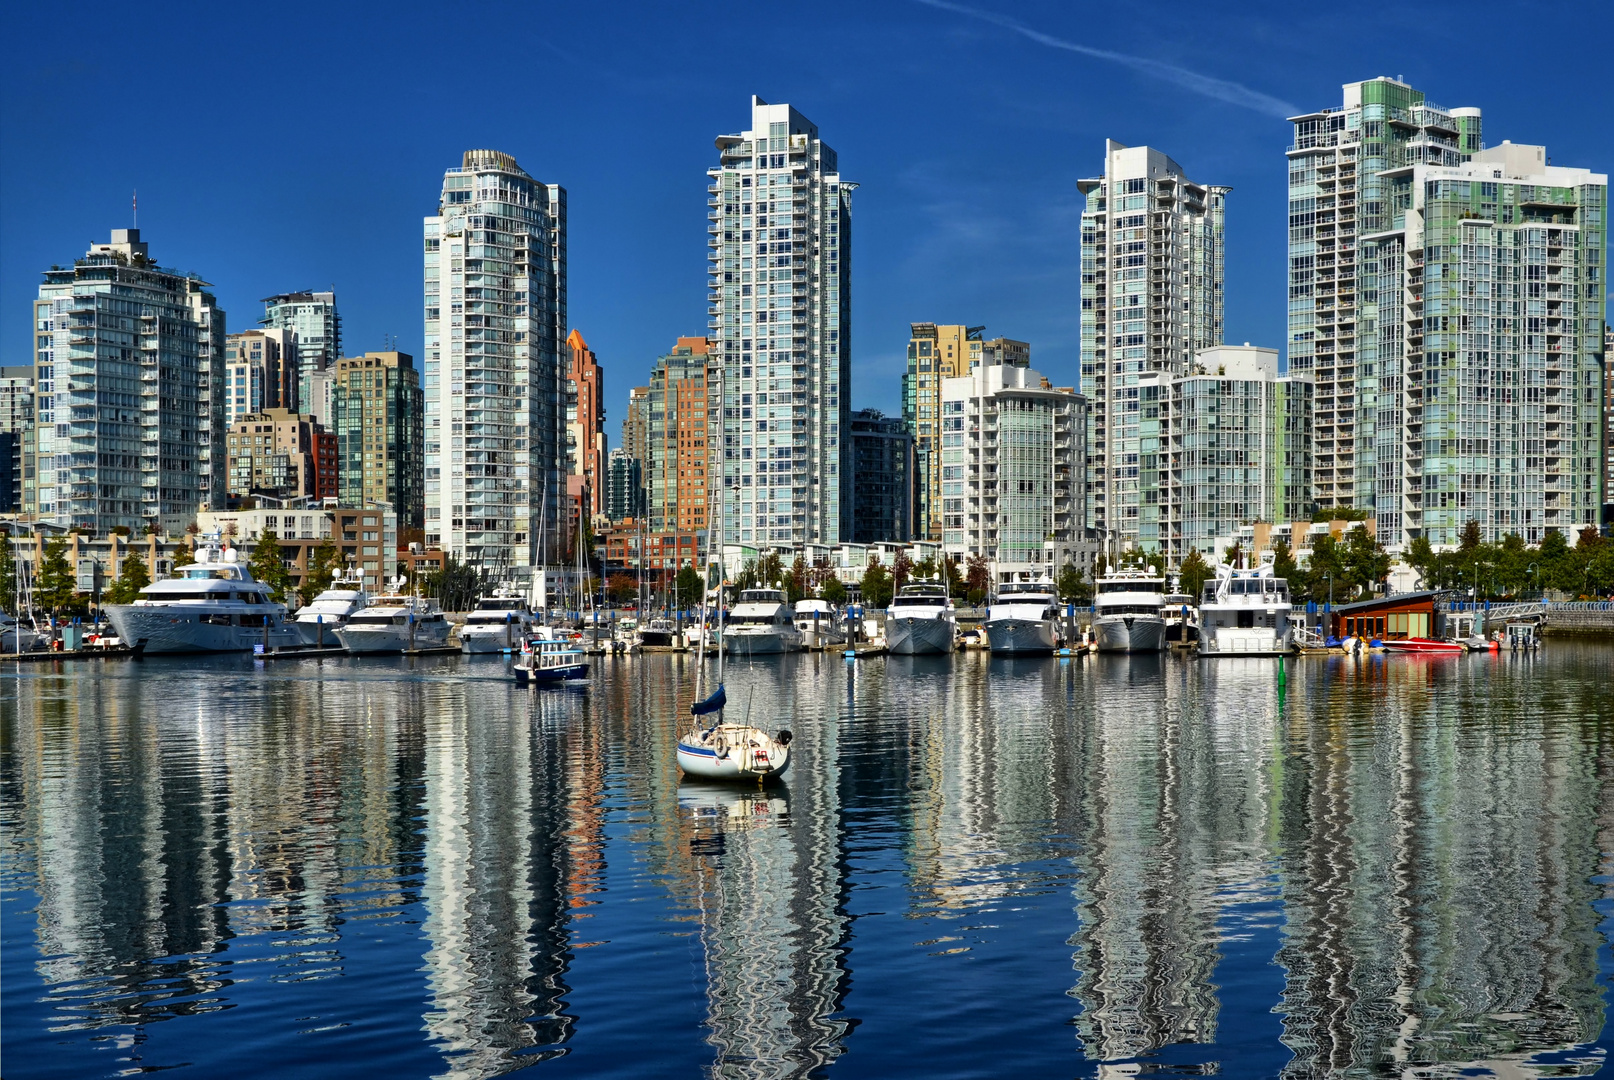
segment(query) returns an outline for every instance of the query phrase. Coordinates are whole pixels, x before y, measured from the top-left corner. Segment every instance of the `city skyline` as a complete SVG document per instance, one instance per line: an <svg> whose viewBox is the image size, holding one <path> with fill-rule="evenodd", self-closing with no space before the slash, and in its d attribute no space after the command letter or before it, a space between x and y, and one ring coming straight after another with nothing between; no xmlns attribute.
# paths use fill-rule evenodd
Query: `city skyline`
<svg viewBox="0 0 1614 1080"><path fill-rule="evenodd" d="M628 372L658 356L667 336L701 333L701 265L692 258L703 193L689 174L709 163L711 131L731 129L734 101L752 93L798 105L828 132L861 187L852 405L896 413L907 326L915 320L983 322L1034 342L1042 369L1058 384L1077 383L1076 281L1081 201L1074 180L1096 173L1103 138L1161 147L1202 179L1237 189L1228 212L1227 340L1284 345L1284 149L1292 129L1270 104L1307 108L1336 99L1342 83L1396 74L1440 99L1483 106L1488 133L1549 147L1556 162L1607 172L1611 139L1601 116L1607 88L1575 86L1570 110L1562 107L1570 74L1548 69L1502 95L1456 57L1431 56L1412 40L1368 43L1334 27L1329 49L1300 72L1225 58L1250 54L1232 42L1265 43L1275 55L1317 35L1322 17L1231 16L1192 34L1163 31L1127 56L1087 55L1066 45L1112 40L1119 24L1036 9L1005 9L996 23L956 7L913 5L879 13L835 11L845 62L822 67L824 28L803 28L764 77L738 69L709 84L677 74L633 74L635 55L694 34L651 13L601 57L605 84L564 91L542 122L456 118L421 138L436 110L379 104L349 75L329 74L278 88L289 108L327 98L336 110L327 134L302 136L281 157L252 157L250 177L228 161L196 163L193 141L124 147L136 126L96 118L91 130L126 166L49 180L62 213L25 214L45 180L23 164L53 155L66 132L25 111L48 92L58 113L90 109L98 75L62 85L43 76L67 55L68 41L46 26L33 27L38 59L5 75L6 154L0 174L10 193L0 224L8 240L0 256L0 358L12 366L28 360L21 302L36 292L39 271L110 228L129 227L131 190L143 193L140 223L170 264L213 281L233 332L251 329L265 295L333 286L342 298L344 353L389 347L423 356L409 222L435 195L433 179L469 145L496 146L573 193L572 325L583 329L604 363ZM909 137L885 138L885 110L864 107L925 71L967 57L994 76L941 87L905 121ZM146 47L159 59L177 45L115 17L90 32ZM252 90L205 106L219 132L263 111ZM603 135L646 102L651 121L636 151ZM605 21L563 12L554 40L597 42ZM359 33L339 14L326 43L289 59L293 71L317 68L320 54ZM1519 61L1558 46L1531 26L1509 36ZM635 377L614 381L605 405L614 428ZM897 36L914 36L917 60L879 59ZM202 62L186 68L202 94L226 73ZM546 39L539 43L553 64L577 63ZM384 147L386 167L376 172L361 163ZM227 17L210 35L242 30Z"/></svg>

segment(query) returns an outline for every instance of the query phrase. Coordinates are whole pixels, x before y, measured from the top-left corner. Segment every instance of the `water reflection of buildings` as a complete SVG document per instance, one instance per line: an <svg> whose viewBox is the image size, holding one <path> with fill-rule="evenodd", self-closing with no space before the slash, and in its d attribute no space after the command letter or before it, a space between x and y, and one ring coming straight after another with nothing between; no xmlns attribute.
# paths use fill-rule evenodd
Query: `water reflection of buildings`
<svg viewBox="0 0 1614 1080"><path fill-rule="evenodd" d="M846 988L845 859L841 847L837 767L839 726L832 695L823 694L820 684L839 666L826 657L802 657L750 668L731 681L731 701L753 681L770 717L788 717L795 736L787 782L761 793L684 784L675 842L684 875L682 887L699 914L707 977L708 1039L714 1049L713 1077L736 1078L806 1077L834 1062L842 1053L850 1023L839 1015ZM757 712L752 721L777 726Z"/></svg>
<svg viewBox="0 0 1614 1080"><path fill-rule="evenodd" d="M1101 1062L1126 1062L1174 1044L1215 1042L1221 1004L1212 978L1219 960L1217 920L1229 879L1259 875L1266 811L1272 699L1269 679L1247 673L1236 659L1191 672L1214 682L1213 696L1178 662L1159 656L1105 656L1085 669L1093 704L1089 729L1078 734L1084 749L1071 780L1080 808L1075 965L1079 974L1071 993L1083 1006L1074 1023L1086 1056Z"/></svg>
<svg viewBox="0 0 1614 1080"><path fill-rule="evenodd" d="M1608 796L1599 774L1609 757L1606 726L1585 719L1608 713L1606 701L1541 702L1541 683L1516 679L1484 658L1439 666L1394 658L1316 671L1318 708L1289 726L1280 831L1286 924L1279 960L1289 972L1283 1001L1284 1041L1296 1055L1285 1075L1382 1075L1386 1067L1430 1077L1474 1068L1509 1075L1589 1075L1601 1065L1601 1052L1590 1049L1602 1028L1604 1007L1597 983L1598 835ZM1390 691L1365 708L1360 684L1380 684Z"/></svg>
<svg viewBox="0 0 1614 1080"><path fill-rule="evenodd" d="M178 680L159 695L139 679L18 679L15 707L5 710L6 860L19 883L38 892L36 970L47 989L58 1029L132 1025L131 1060L141 1067L162 1067L139 1056L143 1029L152 1021L229 1006L238 963L251 960L257 978L305 985L345 974L344 937L405 923L367 923L424 904L426 1029L447 1059L447 1076L501 1072L562 1052L575 1027L564 1006L573 925L592 903L603 869L603 737L581 698L510 695L496 683L501 709L468 701L469 685L291 677L233 700L208 678ZM420 986L417 959L395 981ZM407 1009L413 989L402 989L396 1004Z"/></svg>

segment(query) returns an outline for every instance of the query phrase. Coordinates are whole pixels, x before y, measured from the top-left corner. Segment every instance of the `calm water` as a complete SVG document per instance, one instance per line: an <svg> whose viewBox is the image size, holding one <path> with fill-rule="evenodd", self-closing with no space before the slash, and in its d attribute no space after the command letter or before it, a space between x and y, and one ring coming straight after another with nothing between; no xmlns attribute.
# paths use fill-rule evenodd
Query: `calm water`
<svg viewBox="0 0 1614 1080"><path fill-rule="evenodd" d="M1304 659L1280 683L1269 661L1104 657L1075 662L806 656L730 666L730 712L796 731L788 782L763 792L681 786L672 753L673 722L692 698L694 661L671 655L600 660L587 691L517 691L496 658L261 663L164 659L0 674L4 1074L11 1080L175 1070L185 1076L488 1076L528 1067L545 1076L1556 1076L1594 1075L1606 1058L1614 906L1614 647L1553 643L1538 657Z"/></svg>

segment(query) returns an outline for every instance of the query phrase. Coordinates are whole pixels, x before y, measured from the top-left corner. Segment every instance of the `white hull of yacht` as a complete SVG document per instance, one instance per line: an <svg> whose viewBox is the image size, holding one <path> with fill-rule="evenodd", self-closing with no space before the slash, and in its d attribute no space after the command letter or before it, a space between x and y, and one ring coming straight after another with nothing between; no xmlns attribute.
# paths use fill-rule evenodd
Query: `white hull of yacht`
<svg viewBox="0 0 1614 1080"><path fill-rule="evenodd" d="M789 768L790 748L758 729L744 725L722 724L710 731L683 737L678 742L676 750L677 765L686 775L712 780L764 780L782 775Z"/></svg>
<svg viewBox="0 0 1614 1080"><path fill-rule="evenodd" d="M1138 653L1159 652L1165 648L1165 622L1163 618L1144 614L1097 616L1094 621L1094 631L1098 652Z"/></svg>
<svg viewBox="0 0 1614 1080"><path fill-rule="evenodd" d="M984 624L991 652L995 654L1012 655L1049 655L1058 647L1058 632L1054 621L1049 619L1035 619L1004 618L988 620Z"/></svg>
<svg viewBox="0 0 1614 1080"><path fill-rule="evenodd" d="M722 646L730 656L770 655L799 652L802 648L802 635L793 627L776 627L756 628L742 627L726 627L722 635Z"/></svg>
<svg viewBox="0 0 1614 1080"><path fill-rule="evenodd" d="M310 621L297 620L294 624L301 638L301 643L310 646L339 647L339 642L335 633L345 625L346 620L327 619L322 624Z"/></svg>
<svg viewBox="0 0 1614 1080"><path fill-rule="evenodd" d="M1292 628L1285 617L1280 627L1253 627L1217 626L1212 634L1202 634L1199 643L1199 656L1204 657L1280 657L1292 652Z"/></svg>
<svg viewBox="0 0 1614 1080"><path fill-rule="evenodd" d="M109 605L104 610L122 642L132 646L145 639L145 653L249 652L259 645L275 648L304 645L304 639L295 624L277 622L269 627L228 625L203 621L203 615L222 616L213 605L208 610L184 605ZM271 619L279 618L276 614L268 614ZM231 613L233 622L239 613Z"/></svg>
<svg viewBox="0 0 1614 1080"><path fill-rule="evenodd" d="M407 651L443 647L447 640L450 625L444 620L415 623L412 636L409 624L379 626L345 627L336 633L341 644L352 654L401 653Z"/></svg>
<svg viewBox="0 0 1614 1080"><path fill-rule="evenodd" d="M487 625L475 627L462 625L459 632L459 640L462 654L502 654L520 651L523 637L532 632L532 626L519 622L514 622L508 625Z"/></svg>
<svg viewBox="0 0 1614 1080"><path fill-rule="evenodd" d="M888 616L885 621L885 633L888 651L893 654L908 655L950 653L953 649L954 622L950 619L927 616Z"/></svg>

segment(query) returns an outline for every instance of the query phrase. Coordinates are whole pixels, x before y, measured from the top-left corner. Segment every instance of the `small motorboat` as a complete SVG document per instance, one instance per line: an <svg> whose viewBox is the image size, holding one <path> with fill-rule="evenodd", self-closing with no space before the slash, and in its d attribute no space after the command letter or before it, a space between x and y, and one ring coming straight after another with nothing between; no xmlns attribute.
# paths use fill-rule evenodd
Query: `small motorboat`
<svg viewBox="0 0 1614 1080"><path fill-rule="evenodd" d="M1428 655L1462 655L1469 650L1464 642L1423 638L1406 638L1400 639L1384 640L1381 645L1390 652Z"/></svg>
<svg viewBox="0 0 1614 1080"><path fill-rule="evenodd" d="M555 683L585 678L588 673L588 666L583 648L575 640L543 638L527 638L523 643L520 655L512 666L513 674L518 685L533 686L546 683Z"/></svg>

